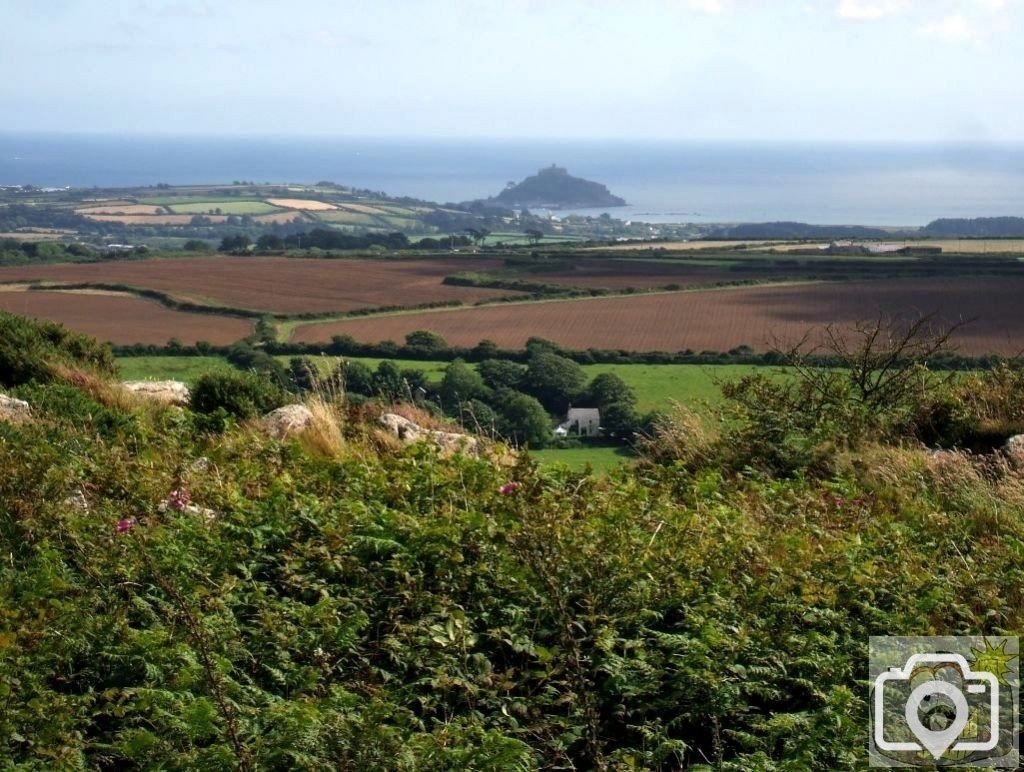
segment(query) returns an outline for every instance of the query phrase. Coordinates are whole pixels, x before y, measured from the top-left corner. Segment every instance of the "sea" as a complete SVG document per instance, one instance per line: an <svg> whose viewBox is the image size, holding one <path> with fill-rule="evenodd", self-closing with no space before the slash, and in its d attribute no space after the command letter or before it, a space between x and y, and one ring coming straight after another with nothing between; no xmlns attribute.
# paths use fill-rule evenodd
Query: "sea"
<svg viewBox="0 0 1024 772"><path fill-rule="evenodd" d="M484 198L552 163L567 168L571 174L600 182L629 203L626 207L580 211L636 221L718 223L790 220L819 224L856 224L886 226L919 226L941 217L1024 216L1024 144L869 144L554 140L427 139L291 137L223 137L0 133L0 185L30 184L42 187L118 187L241 181L310 184L323 181L442 203Z"/></svg>

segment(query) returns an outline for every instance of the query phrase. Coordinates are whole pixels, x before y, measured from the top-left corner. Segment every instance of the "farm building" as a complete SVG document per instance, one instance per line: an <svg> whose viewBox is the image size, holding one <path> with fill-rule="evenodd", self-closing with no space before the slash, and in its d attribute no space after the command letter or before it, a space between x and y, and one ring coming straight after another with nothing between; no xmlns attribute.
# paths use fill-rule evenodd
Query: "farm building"
<svg viewBox="0 0 1024 772"><path fill-rule="evenodd" d="M571 432L579 436L596 437L600 432L600 410L596 408L570 408L564 421L554 430L555 436L565 437Z"/></svg>

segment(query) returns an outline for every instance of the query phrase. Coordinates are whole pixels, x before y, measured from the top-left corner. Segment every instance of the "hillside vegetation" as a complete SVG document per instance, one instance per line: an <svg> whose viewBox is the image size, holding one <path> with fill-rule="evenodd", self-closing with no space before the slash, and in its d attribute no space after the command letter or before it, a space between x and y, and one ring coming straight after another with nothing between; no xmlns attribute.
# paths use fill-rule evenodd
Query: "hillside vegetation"
<svg viewBox="0 0 1024 772"><path fill-rule="evenodd" d="M640 446L641 464L600 480L563 471L541 472L527 454L442 455L429 444L401 445L373 429L374 408L327 394L308 396L319 423L291 440L275 439L236 405L264 409L286 398L254 376L213 376L189 409L126 400L102 374L108 363L99 348L54 329L0 314L4 332L22 343L0 348L0 387L32 404L32 421L0 422L0 702L0 740L8 767L22 769L613 769L830 770L862 767L867 738L867 647L869 634L1010 634L1024 623L1024 475L1012 454L927 453L922 442L990 451L1024 422L1024 375L1010 366L953 383L915 367L894 364L870 346L850 350L866 369L814 370L783 384L753 374L727 387L720 420L709 425L683 413L662 422Z"/></svg>

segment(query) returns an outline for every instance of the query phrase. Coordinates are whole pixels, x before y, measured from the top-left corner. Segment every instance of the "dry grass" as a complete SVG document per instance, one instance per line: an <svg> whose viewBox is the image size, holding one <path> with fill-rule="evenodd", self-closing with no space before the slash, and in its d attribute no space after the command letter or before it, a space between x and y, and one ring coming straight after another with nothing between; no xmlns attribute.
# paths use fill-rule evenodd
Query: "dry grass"
<svg viewBox="0 0 1024 772"><path fill-rule="evenodd" d="M294 198L269 198L264 200L271 205L278 206L283 208L310 211L322 211L333 210L337 208L335 205L320 201Z"/></svg>
<svg viewBox="0 0 1024 772"><path fill-rule="evenodd" d="M27 232L17 231L15 232L0 232L0 239L11 239L21 241L37 241L62 240L67 238L66 234L55 232Z"/></svg>
<svg viewBox="0 0 1024 772"><path fill-rule="evenodd" d="M347 445L343 431L343 423L342 419L343 407L340 403L319 395L315 395L305 402L313 417L312 422L299 434L299 441L307 450L318 455L335 458L340 456L345 452Z"/></svg>
<svg viewBox="0 0 1024 772"><path fill-rule="evenodd" d="M710 458L717 438L716 434L709 427L706 420L693 411L677 402L673 402L673 408L669 415L656 423L652 435L641 437L637 442L636 449L641 461L655 464L680 463L686 466L696 465Z"/></svg>

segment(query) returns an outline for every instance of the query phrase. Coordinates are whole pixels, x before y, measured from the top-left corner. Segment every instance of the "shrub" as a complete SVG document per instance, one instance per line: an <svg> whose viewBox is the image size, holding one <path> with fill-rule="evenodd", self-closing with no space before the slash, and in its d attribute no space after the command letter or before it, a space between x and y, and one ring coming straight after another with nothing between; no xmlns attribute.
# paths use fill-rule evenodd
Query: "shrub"
<svg viewBox="0 0 1024 772"><path fill-rule="evenodd" d="M285 395L276 385L266 378L254 373L230 373L212 372L203 374L194 384L191 391L190 406L193 411L203 414L211 415L221 411L236 418L245 419L264 414L285 404Z"/></svg>
<svg viewBox="0 0 1024 772"><path fill-rule="evenodd" d="M0 311L0 386L13 386L33 380L40 382L52 381L68 371L83 370L104 375L113 375L117 370L109 348L84 335L70 331L61 325L51 322L31 320Z"/></svg>

